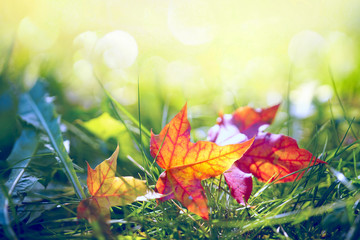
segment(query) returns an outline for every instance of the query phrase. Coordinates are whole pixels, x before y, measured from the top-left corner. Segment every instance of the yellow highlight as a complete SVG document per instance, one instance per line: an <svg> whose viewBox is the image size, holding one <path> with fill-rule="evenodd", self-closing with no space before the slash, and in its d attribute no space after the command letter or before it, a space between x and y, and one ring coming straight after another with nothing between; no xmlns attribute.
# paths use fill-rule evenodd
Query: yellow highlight
<svg viewBox="0 0 360 240"><path fill-rule="evenodd" d="M109 0L105 1L66 0L58 1L35 0L30 3L26 0L0 2L0 32L2 39L0 50L7 49L15 40L13 61L19 68L30 63L34 57L42 56L42 64L51 61L58 77L67 87L68 97L87 106L98 103L94 100L101 90L92 78L97 77L110 86L130 99L123 104L136 104L136 86L139 76L144 89L162 88L165 99L179 98L190 99L196 104L213 105L217 110L225 106L251 99L259 99L257 105L268 105L280 100L282 96L286 96L290 67L294 73L292 88L296 88L298 84L315 80L320 87L328 81L319 77L328 74L327 69L328 62L336 79L349 77L359 64L358 52L359 48L355 41L359 30L360 2L355 0L346 1L338 0L326 1L290 1L286 0L266 1L245 1L231 0L227 1L171 0L159 1L155 4L144 0L122 1ZM90 72L79 76L79 66ZM149 64L156 64L154 69L148 68ZM36 73L41 74L41 68Z"/></svg>

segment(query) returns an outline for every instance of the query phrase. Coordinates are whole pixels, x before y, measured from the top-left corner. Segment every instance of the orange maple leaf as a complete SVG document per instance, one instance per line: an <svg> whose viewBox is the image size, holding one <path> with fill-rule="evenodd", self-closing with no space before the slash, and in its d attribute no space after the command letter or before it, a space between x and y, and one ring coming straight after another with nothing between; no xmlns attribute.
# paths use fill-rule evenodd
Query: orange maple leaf
<svg viewBox="0 0 360 240"><path fill-rule="evenodd" d="M121 206L129 204L136 200L136 198L146 194L148 190L144 181L130 177L115 177L116 172L117 158L119 151L119 145L110 158L105 160L94 169L92 169L87 163L88 169L88 174L87 183L89 192L91 197L80 202L80 203L77 209L79 219L84 218L90 221L96 220L100 217L110 218L110 207L115 206Z"/></svg>
<svg viewBox="0 0 360 240"><path fill-rule="evenodd" d="M151 134L150 148L151 154L156 160L159 166L165 170L160 176L156 185L156 189L159 193L167 195L159 200L164 201L170 199L176 199L182 203L188 210L198 215L207 220L209 219L208 212L207 201L201 181L208 178L218 176L231 167L231 165L245 153L251 146L253 139L242 143L223 146L219 146L215 143L204 141L199 141L195 143L190 142L190 124L187 118L187 105L185 104L181 111L163 128L159 135Z"/></svg>

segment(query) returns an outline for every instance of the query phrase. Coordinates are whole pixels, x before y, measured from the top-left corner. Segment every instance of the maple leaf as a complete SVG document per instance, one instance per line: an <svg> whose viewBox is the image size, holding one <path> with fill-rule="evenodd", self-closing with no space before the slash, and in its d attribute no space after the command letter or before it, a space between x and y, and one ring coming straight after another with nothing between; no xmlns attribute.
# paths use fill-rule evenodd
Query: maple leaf
<svg viewBox="0 0 360 240"><path fill-rule="evenodd" d="M248 106L239 108L232 114L221 114L217 120L217 124L210 129L208 133L208 140L216 143L220 145L224 145L229 144L238 143L257 135L259 131L264 130L268 125L272 123L280 104L278 104L271 107L262 109L254 109Z"/></svg>
<svg viewBox="0 0 360 240"><path fill-rule="evenodd" d="M268 108L258 109L254 109L248 106L238 108L233 114L233 122L238 128L241 133L246 135L249 139L255 135L258 134L259 130L262 127L264 130L264 127L270 125L275 117L276 114L280 105L278 104Z"/></svg>
<svg viewBox="0 0 360 240"><path fill-rule="evenodd" d="M135 201L137 197L145 195L148 191L144 181L130 177L115 177L116 172L117 158L119 151L119 145L110 158L105 160L94 169L92 169L87 163L88 169L87 185L91 197L80 202L77 209L79 219L84 218L89 221L93 221L103 217L106 219L110 219L110 207L115 206L121 206L129 204Z"/></svg>
<svg viewBox="0 0 360 240"><path fill-rule="evenodd" d="M188 210L198 215L207 220L209 219L208 212L207 201L201 181L208 178L218 176L231 167L236 160L242 157L252 144L253 139L239 144L220 146L214 143L206 141L199 141L195 143L190 142L190 124L187 118L187 105L185 104L181 111L163 128L159 135L155 135L151 132L150 150L151 154L156 160L159 166L165 170L160 176L156 185L156 190L160 193L165 195L160 201L172 199L176 199L182 203Z"/></svg>
<svg viewBox="0 0 360 240"><path fill-rule="evenodd" d="M293 181L302 177L304 171L299 174L295 174L285 177L286 175L319 163L326 163L313 156L309 151L299 148L295 139L287 136L262 132L273 120L280 105L276 105L271 107L263 109L253 109L249 107L242 107L238 109L232 114L221 115L217 122L219 123L210 129L208 135L208 139L220 145L239 143L255 135L255 139L253 144L243 157L234 163L230 169L224 173L225 179L231 191L232 196L241 204L245 205L251 194L252 190L252 182L251 175L255 176L258 180L265 182L271 182L277 179L276 183Z"/></svg>
<svg viewBox="0 0 360 240"><path fill-rule="evenodd" d="M300 179L304 173L304 171L299 174L295 174L285 177L286 175L315 164L322 163L327 163L318 159L310 152L308 150L299 148L295 139L281 134L261 133L256 136L254 143L247 153L244 156L241 160L235 163L238 168L245 172L250 172L259 180L263 182L270 181L271 182L277 179L276 183L282 183L296 180L296 178Z"/></svg>

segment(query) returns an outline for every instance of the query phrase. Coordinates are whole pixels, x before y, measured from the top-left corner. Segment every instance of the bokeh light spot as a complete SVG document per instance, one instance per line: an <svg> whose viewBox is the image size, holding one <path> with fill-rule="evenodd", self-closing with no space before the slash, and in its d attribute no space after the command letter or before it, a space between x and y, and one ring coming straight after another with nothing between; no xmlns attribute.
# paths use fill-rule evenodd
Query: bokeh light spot
<svg viewBox="0 0 360 240"><path fill-rule="evenodd" d="M118 69L127 68L134 64L138 54L138 47L136 42L134 38L128 33L123 31L117 30L107 34L98 41L95 47L95 51L96 55L102 56L103 60L107 67L114 69Z"/></svg>

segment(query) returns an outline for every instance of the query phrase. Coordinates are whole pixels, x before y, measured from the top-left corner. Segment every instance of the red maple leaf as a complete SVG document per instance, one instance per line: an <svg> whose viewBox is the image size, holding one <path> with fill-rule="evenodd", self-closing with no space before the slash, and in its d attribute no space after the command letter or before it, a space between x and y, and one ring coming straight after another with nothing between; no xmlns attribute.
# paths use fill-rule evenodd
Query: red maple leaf
<svg viewBox="0 0 360 240"><path fill-rule="evenodd" d="M241 143L251 137L255 136L254 142L250 149L246 152L242 158L235 162L231 168L223 174L233 196L240 204L245 204L252 192L252 183L251 174L261 181L265 182L277 179L277 183L293 181L302 177L304 171L299 174L295 174L285 177L287 175L318 163L327 163L316 158L309 151L299 148L295 139L287 136L262 132L273 120L280 105L276 105L269 108L263 109L253 109L249 107L243 107L236 110L232 115L228 114L221 116L217 124L209 130L208 139L220 145L227 144Z"/></svg>

